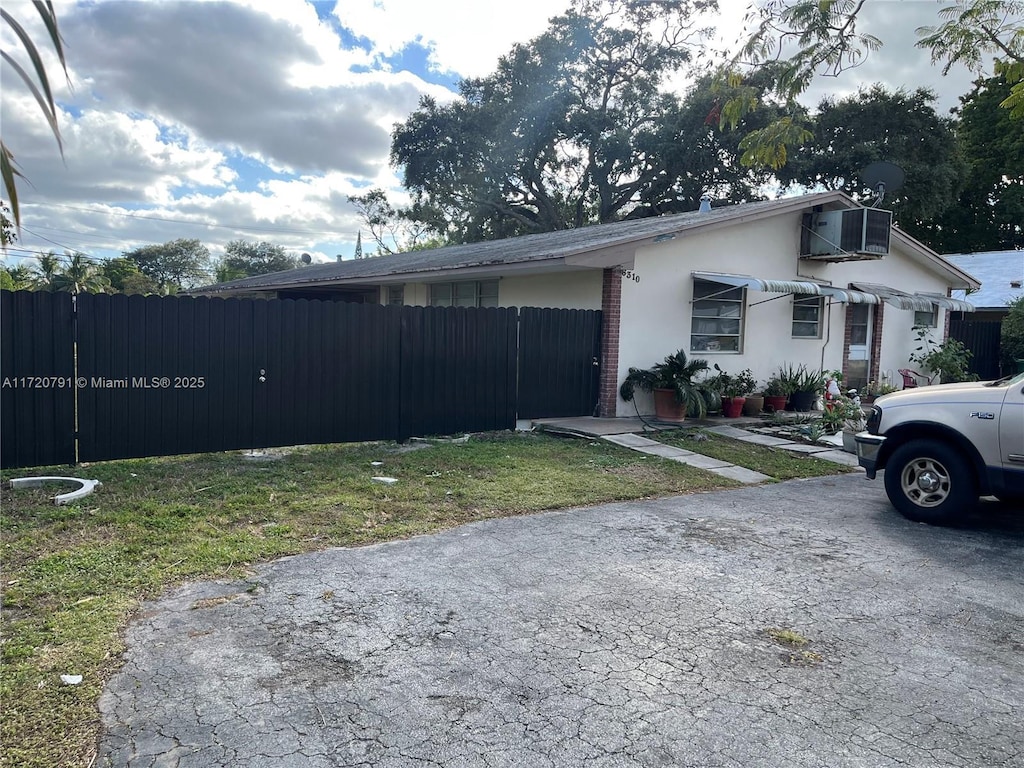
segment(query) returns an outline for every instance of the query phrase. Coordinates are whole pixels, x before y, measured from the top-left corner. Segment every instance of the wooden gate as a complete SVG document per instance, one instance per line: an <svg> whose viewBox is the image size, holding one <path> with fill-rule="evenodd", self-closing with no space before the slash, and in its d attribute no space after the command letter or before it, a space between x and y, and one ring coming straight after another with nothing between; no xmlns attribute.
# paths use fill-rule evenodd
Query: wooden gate
<svg viewBox="0 0 1024 768"><path fill-rule="evenodd" d="M565 417L594 415L598 404L601 327L601 311L582 310L524 308L520 312L519 343L519 418Z"/></svg>

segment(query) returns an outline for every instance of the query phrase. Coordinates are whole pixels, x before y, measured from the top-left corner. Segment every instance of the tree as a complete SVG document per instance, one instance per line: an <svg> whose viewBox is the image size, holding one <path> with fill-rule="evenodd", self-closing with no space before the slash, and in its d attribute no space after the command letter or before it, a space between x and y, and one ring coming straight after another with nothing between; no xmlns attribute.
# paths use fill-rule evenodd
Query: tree
<svg viewBox="0 0 1024 768"><path fill-rule="evenodd" d="M425 240L429 238L429 228L426 223L415 220L409 211L396 210L389 202L385 191L380 188L374 188L363 194L348 197L348 202L354 206L377 246L376 255L391 254L414 249ZM356 258L360 258L360 248L357 247Z"/></svg>
<svg viewBox="0 0 1024 768"><path fill-rule="evenodd" d="M1009 113L997 107L1011 91L1003 77L993 77L976 81L971 92L961 97L957 135L959 149L967 165L959 198L938 217L928 243L941 253L967 253L994 250L1024 249L1024 121L1012 119Z"/></svg>
<svg viewBox="0 0 1024 768"><path fill-rule="evenodd" d="M10 209L6 204L0 201L0 249L6 251L7 247L17 241L17 234L13 222L9 217Z"/></svg>
<svg viewBox="0 0 1024 768"><path fill-rule="evenodd" d="M857 31L857 22L866 0L771 0L759 7L760 24L733 59L723 80L735 84L742 82L742 74L771 61L782 65L773 95L791 107L817 76L837 76L863 62L864 58L882 45L878 38ZM920 27L918 47L931 49L933 61L946 60L945 70L959 61L978 71L984 62L983 54L995 53L1002 57L995 62L995 74L1002 74L1012 86L1012 95L1001 103L1014 119L1024 117L1024 6L1024 0L959 0L938 12L945 21L938 27ZM789 147L798 146L811 138L810 133L789 115L746 136L744 162L779 168L786 162ZM756 97L732 98L722 111L722 122L733 124L758 103Z"/></svg>
<svg viewBox="0 0 1024 768"><path fill-rule="evenodd" d="M263 241L256 243L240 240L236 240L228 243L225 249L225 255L216 269L216 277L219 283L240 278L277 272L295 268L299 265L299 261L295 256L287 254L283 247Z"/></svg>
<svg viewBox="0 0 1024 768"><path fill-rule="evenodd" d="M137 263L125 256L104 260L99 266L100 275L107 281L111 292L129 294L154 294L160 292L160 287L154 280L140 271Z"/></svg>
<svg viewBox="0 0 1024 768"><path fill-rule="evenodd" d="M53 284L55 290L69 292L75 294L86 292L95 293L103 292L109 287L109 283L94 262L86 255L79 252L65 254L65 263L59 273L54 277Z"/></svg>
<svg viewBox="0 0 1024 768"><path fill-rule="evenodd" d="M207 279L209 275L210 257L208 249L197 239L178 239L159 245L143 246L122 254L123 257L130 260L136 264L140 272L153 280L159 288L159 292L164 294L173 293Z"/></svg>
<svg viewBox="0 0 1024 768"><path fill-rule="evenodd" d="M12 68L34 96L57 142L59 150L63 158L63 147L57 119L57 113L46 70L35 44L19 22L5 9L0 9L0 16L11 30L31 62L35 77L28 73L7 49L0 51L0 55ZM20 226L20 211L15 178L22 175L16 168L13 153L0 138L0 172L15 224ZM58 30L56 15L51 0L34 0L33 4L42 20L66 78L67 68L64 55L62 39Z"/></svg>
<svg viewBox="0 0 1024 768"><path fill-rule="evenodd" d="M34 286L32 271L25 264L21 264L11 267L4 266L0 274L0 287L6 290L31 290Z"/></svg>
<svg viewBox="0 0 1024 768"><path fill-rule="evenodd" d="M1018 297L1010 303L1008 312L1002 321L1000 333L1000 360L1004 376L1019 371L1018 367L1024 359L1024 297Z"/></svg>
<svg viewBox="0 0 1024 768"><path fill-rule="evenodd" d="M813 139L791 154L786 165L775 172L782 183L839 189L867 203L875 196L860 176L860 171L873 162L883 160L895 163L907 173L903 189L887 192L881 205L893 211L896 223L907 232L928 243L933 233L932 221L956 201L960 190L960 179L967 170L957 150L954 122L937 114L934 107L935 94L926 89L890 92L879 84L846 99L822 101L809 121Z"/></svg>
<svg viewBox="0 0 1024 768"><path fill-rule="evenodd" d="M62 269L60 257L52 251L44 254L40 253L37 257L38 262L33 271L33 285L38 290L51 291L56 290L56 279Z"/></svg>
<svg viewBox="0 0 1024 768"><path fill-rule="evenodd" d="M1010 92L998 105L1008 110L1012 119L1024 119L1024 0L959 0L938 12L944 23L936 27L921 27L917 31L921 38L917 45L931 50L933 62L944 61L943 74L947 73L954 64L962 63L975 73L984 72L985 55L995 55L994 74L1003 77L1010 87Z"/></svg>
<svg viewBox="0 0 1024 768"><path fill-rule="evenodd" d="M690 60L691 48L700 35L690 18L709 4L703 0L664 0L655 4L621 0L576 0L565 14L552 19L545 34L501 57L493 75L460 82L460 100L444 107L425 96L416 111L392 132L392 162L402 167L405 186L414 196L407 215L453 243L555 230L647 214L643 207L666 173L666 155L675 145L679 99L661 88L665 80Z"/></svg>

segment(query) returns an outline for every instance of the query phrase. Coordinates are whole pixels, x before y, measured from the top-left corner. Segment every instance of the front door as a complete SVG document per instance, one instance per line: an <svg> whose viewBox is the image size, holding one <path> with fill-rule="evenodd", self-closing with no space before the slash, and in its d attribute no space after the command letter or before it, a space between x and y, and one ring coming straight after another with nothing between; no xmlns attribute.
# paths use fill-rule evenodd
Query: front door
<svg viewBox="0 0 1024 768"><path fill-rule="evenodd" d="M868 304L849 304L847 308L847 320L850 332L850 341L845 366L844 389L854 388L859 390L867 385L870 378L871 364L872 334L872 306Z"/></svg>

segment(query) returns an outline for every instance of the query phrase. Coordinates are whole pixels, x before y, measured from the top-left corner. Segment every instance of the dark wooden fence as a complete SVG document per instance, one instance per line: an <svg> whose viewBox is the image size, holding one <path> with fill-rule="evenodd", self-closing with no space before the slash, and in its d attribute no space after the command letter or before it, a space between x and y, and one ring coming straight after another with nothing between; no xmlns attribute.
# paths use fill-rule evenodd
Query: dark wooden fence
<svg viewBox="0 0 1024 768"><path fill-rule="evenodd" d="M591 414L597 398L594 352L599 344L600 312L524 309L496 309L397 307L310 300L267 300L122 296L3 292L0 349L2 467L12 467L301 444L406 439L412 436L513 428L516 418Z"/></svg>
<svg viewBox="0 0 1024 768"><path fill-rule="evenodd" d="M75 459L75 400L73 299L71 295L40 292L4 292L0 293L0 458L4 467L73 463Z"/></svg>
<svg viewBox="0 0 1024 768"><path fill-rule="evenodd" d="M954 313L950 318L949 337L962 341L973 354L969 370L978 375L981 380L989 380L998 378L1013 371L1000 372L999 352L1001 325L1001 320L978 320L960 313Z"/></svg>
<svg viewBox="0 0 1024 768"><path fill-rule="evenodd" d="M568 417L592 414L596 405L599 380L601 313L583 310L523 308L520 312L519 339L519 413L521 418L554 417Z"/></svg>

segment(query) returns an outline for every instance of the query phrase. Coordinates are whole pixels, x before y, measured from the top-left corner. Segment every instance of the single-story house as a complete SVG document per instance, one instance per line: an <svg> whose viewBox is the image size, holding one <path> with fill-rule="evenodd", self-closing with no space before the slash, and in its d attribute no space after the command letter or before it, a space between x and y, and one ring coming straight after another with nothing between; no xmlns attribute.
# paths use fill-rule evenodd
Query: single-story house
<svg viewBox="0 0 1024 768"><path fill-rule="evenodd" d="M599 415L631 415L634 407L618 398L618 387L631 367L648 367L681 348L732 373L749 367L762 382L784 363L805 364L813 369L843 370L845 386L861 386L872 380L900 381L896 370L907 366L915 345L914 325L928 325L942 338L950 311L972 311L969 301L951 298L952 290L978 290L978 280L893 226L888 210L863 208L844 193L833 191L775 200L719 207L702 204L700 211L590 226L576 229L312 266L204 287L191 293L214 296L266 296L327 299L406 305L536 307L603 310L602 349Z"/></svg>
<svg viewBox="0 0 1024 768"><path fill-rule="evenodd" d="M963 342L972 353L971 370L983 379L995 378L1014 372L1005 368L1000 355L1001 325L1012 301L1024 296L1024 250L1010 250L961 254L943 255L946 260L980 280L981 289L968 293L962 290L953 291L953 297L965 299L974 305L977 311L969 315L954 312L948 335Z"/></svg>
<svg viewBox="0 0 1024 768"><path fill-rule="evenodd" d="M1008 310L1010 302L1024 296L1024 250L1008 250L961 254L944 255L945 259L957 267L968 272L980 281L981 287L969 294L964 290L954 290L952 296L967 300L977 308L976 320L1001 320Z"/></svg>

